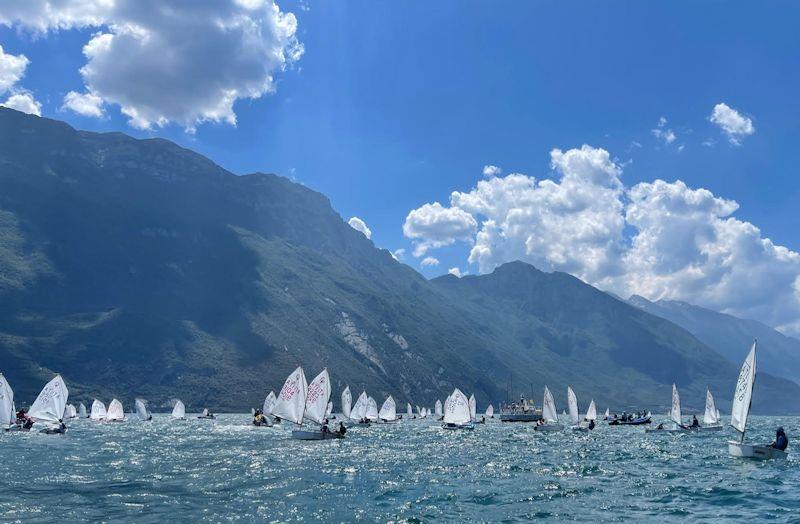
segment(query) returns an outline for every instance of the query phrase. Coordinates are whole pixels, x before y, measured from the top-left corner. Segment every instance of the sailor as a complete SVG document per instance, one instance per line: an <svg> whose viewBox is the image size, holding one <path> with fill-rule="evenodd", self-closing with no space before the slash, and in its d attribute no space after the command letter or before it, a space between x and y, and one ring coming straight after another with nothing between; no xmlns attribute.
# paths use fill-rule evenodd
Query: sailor
<svg viewBox="0 0 800 524"><path fill-rule="evenodd" d="M339 430L338 431L340 435L344 436L347 430L343 422L340 422Z"/></svg>
<svg viewBox="0 0 800 524"><path fill-rule="evenodd" d="M324 423L322 426L321 430L323 434L326 434L330 432L329 429L327 421L327 419L325 419Z"/></svg>
<svg viewBox="0 0 800 524"><path fill-rule="evenodd" d="M589 421L589 425L588 426L589 430L593 430L595 427L595 422L593 419Z"/></svg>
<svg viewBox="0 0 800 524"><path fill-rule="evenodd" d="M697 418L696 415L693 415L693 418L691 426L692 428L696 428L700 426Z"/></svg>
<svg viewBox="0 0 800 524"><path fill-rule="evenodd" d="M783 427L778 427L776 431L776 436L775 441L771 445L771 447L784 451L788 446L788 439L784 431Z"/></svg>
<svg viewBox="0 0 800 524"><path fill-rule="evenodd" d="M664 428L664 424L662 423L660 423L657 427L656 429L661 430L665 429Z"/></svg>

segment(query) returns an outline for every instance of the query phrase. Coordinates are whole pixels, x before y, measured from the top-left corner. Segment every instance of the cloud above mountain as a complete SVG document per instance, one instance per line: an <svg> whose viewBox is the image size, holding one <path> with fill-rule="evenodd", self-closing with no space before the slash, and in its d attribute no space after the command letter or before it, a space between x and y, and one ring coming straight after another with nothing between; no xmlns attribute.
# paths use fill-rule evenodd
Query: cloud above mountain
<svg viewBox="0 0 800 524"><path fill-rule="evenodd" d="M83 47L86 63L80 70L84 85L83 92L72 91L65 98L63 107L83 115L96 117L103 116L102 104L118 105L133 127L146 129L174 122L191 131L202 121L236 123L234 104L240 99L256 99L276 89L275 75L298 60L305 50L296 37L297 21L293 13L285 13L271 0L195 0L191 2L164 2L156 0L33 0L24 2L0 0L0 24L27 29L42 37L56 31L88 28L95 31Z"/></svg>
<svg viewBox="0 0 800 524"><path fill-rule="evenodd" d="M480 273L487 273L506 261L524 260L546 270L566 271L589 283L622 296L637 294L653 300L668 299L682 300L745 317L756 318L791 333L800 333L800 254L766 239L754 224L734 218L739 203L717 196L705 189L689 188L682 180L643 182L627 188L622 181L622 168L604 149L587 146L565 151L553 149L549 155L554 176L541 179L519 173L479 180L470 191L452 191L448 207L436 203L424 205L408 213L403 231L416 244L415 256L462 240L469 248L468 263L476 265Z"/></svg>
<svg viewBox="0 0 800 524"><path fill-rule="evenodd" d="M0 106L8 107L20 111L32 114L41 115L41 105L30 92L21 87L19 83L23 78L30 62L25 55L16 55L6 52L0 44L0 95L6 95L5 101L0 102Z"/></svg>

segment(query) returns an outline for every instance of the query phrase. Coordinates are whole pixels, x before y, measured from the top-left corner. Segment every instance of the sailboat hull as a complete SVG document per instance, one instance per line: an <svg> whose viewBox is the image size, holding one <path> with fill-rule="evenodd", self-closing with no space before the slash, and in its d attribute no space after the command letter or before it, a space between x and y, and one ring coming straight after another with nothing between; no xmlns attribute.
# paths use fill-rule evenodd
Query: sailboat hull
<svg viewBox="0 0 800 524"><path fill-rule="evenodd" d="M451 430L474 430L475 428L474 424L470 423L462 424L456 424L446 423L442 425L442 429Z"/></svg>
<svg viewBox="0 0 800 524"><path fill-rule="evenodd" d="M698 428L696 428L696 430L701 432L710 431L720 431L724 429L724 426L720 425L709 425L707 426L701 426Z"/></svg>
<svg viewBox="0 0 800 524"><path fill-rule="evenodd" d="M316 431L294 430L291 435L292 439L303 440L322 440L344 438L344 436L337 433L329 432L325 433L321 431Z"/></svg>
<svg viewBox="0 0 800 524"><path fill-rule="evenodd" d="M544 425L538 425L534 427L534 431L547 432L554 432L563 431L564 427L562 424L546 424Z"/></svg>
<svg viewBox="0 0 800 524"><path fill-rule="evenodd" d="M746 458L758 460L785 459L788 457L788 453L770 446L746 444L734 441L728 441L729 450L729 454L734 457L741 458Z"/></svg>

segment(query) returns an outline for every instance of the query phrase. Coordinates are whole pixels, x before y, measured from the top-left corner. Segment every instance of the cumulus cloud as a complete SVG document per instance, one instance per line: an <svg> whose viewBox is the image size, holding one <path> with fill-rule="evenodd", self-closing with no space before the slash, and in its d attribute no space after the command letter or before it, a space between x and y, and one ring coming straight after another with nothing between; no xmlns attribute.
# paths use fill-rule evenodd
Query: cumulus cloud
<svg viewBox="0 0 800 524"><path fill-rule="evenodd" d="M453 267L448 270L448 274L454 275L455 276L459 278L461 278L462 274L460 269L457 267Z"/></svg>
<svg viewBox="0 0 800 524"><path fill-rule="evenodd" d="M477 228L477 222L471 214L457 207L444 208L438 201L432 204L428 203L410 212L406 218L403 227L404 235L408 238L416 240L413 256L418 257L424 255L430 248L437 248L453 244L456 240L469 240L474 234Z"/></svg>
<svg viewBox="0 0 800 524"><path fill-rule="evenodd" d="M651 130L651 133L658 139L662 141L665 145L669 145L677 139L677 135L673 131L666 126L668 122L666 118L662 116L659 121L656 127Z"/></svg>
<svg viewBox="0 0 800 524"><path fill-rule="evenodd" d="M428 256L421 261L420 264L421 267L434 267L439 265L439 260L434 257Z"/></svg>
<svg viewBox="0 0 800 524"><path fill-rule="evenodd" d="M3 102L0 105L26 113L41 116L41 104L34 99L33 95L28 92L16 92L10 96Z"/></svg>
<svg viewBox="0 0 800 524"><path fill-rule="evenodd" d="M63 110L67 109L84 116L99 118L104 115L103 102L102 98L92 93L78 93L74 91L70 91L64 98Z"/></svg>
<svg viewBox="0 0 800 524"><path fill-rule="evenodd" d="M479 181L469 192L452 192L449 207L437 206L436 215L465 213L481 224L467 237L460 237L472 244L468 258L483 274L512 259L528 261L541 269L567 271L589 283L624 297L635 293L656 301L663 298L687 301L743 317L761 320L787 332L800 334L800 255L767 239L755 225L735 218L739 203L717 196L705 189L689 188L684 182L657 180L624 187L621 168L604 149L583 146L579 149L551 151L551 166L557 176L540 180L518 173ZM422 244L429 241L422 233L415 239Z"/></svg>
<svg viewBox="0 0 800 524"><path fill-rule="evenodd" d="M367 225L361 218L354 216L349 219L348 224L354 229L360 232L369 239L371 239L372 232Z"/></svg>
<svg viewBox="0 0 800 524"><path fill-rule="evenodd" d="M5 93L17 84L23 77L30 61L23 55L15 55L6 53L0 44L0 94Z"/></svg>
<svg viewBox="0 0 800 524"><path fill-rule="evenodd" d="M752 121L749 117L744 116L734 109L723 103L718 103L714 108L708 120L717 125L725 134L732 145L740 145L743 138L752 134L756 131Z"/></svg>
<svg viewBox="0 0 800 524"><path fill-rule="evenodd" d="M167 2L155 0L31 0L26 2L0 0L0 24L23 27L45 35L50 31L77 28L96 29L82 50L88 61L80 70L87 92L108 104L118 105L133 127L146 129L175 122L192 132L199 123L208 121L236 124L234 105L237 100L258 98L276 89L275 75L300 58L304 50L296 37L297 21L293 13L283 13L272 0L197 0L190 2ZM76 107L93 112L101 105L91 98Z"/></svg>
<svg viewBox="0 0 800 524"><path fill-rule="evenodd" d="M483 168L482 173L484 177L489 178L498 176L502 173L502 169L500 167L492 165L485 165Z"/></svg>

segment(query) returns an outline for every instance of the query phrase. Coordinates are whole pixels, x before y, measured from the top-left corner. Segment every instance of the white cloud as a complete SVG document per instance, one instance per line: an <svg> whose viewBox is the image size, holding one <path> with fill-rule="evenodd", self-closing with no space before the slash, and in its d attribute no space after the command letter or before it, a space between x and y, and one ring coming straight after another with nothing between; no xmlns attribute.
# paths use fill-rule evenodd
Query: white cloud
<svg viewBox="0 0 800 524"><path fill-rule="evenodd" d="M455 276L459 278L461 278L462 274L459 268L457 267L453 267L448 270L448 274L454 275Z"/></svg>
<svg viewBox="0 0 800 524"><path fill-rule="evenodd" d="M406 250L404 248L400 248L390 252L393 258L398 261L403 261Z"/></svg>
<svg viewBox="0 0 800 524"><path fill-rule="evenodd" d="M739 146L744 137L751 135L755 132L755 128L750 118L742 115L739 112L723 103L718 103L714 108L709 118L710 121L720 127L722 131L726 134L730 143Z"/></svg>
<svg viewBox="0 0 800 524"><path fill-rule="evenodd" d="M61 110L67 109L84 116L99 118L104 115L103 102L102 98L92 93L86 93L82 94L71 90L64 98L64 103Z"/></svg>
<svg viewBox="0 0 800 524"><path fill-rule="evenodd" d="M176 122L191 131L199 124L207 121L236 124L234 104L237 100L258 98L276 89L275 75L300 58L304 49L296 38L297 22L293 13L283 13L272 0L199 0L167 3L157 0L33 0L26 2L0 0L0 24L23 27L44 34L49 31L76 28L93 28L97 30L82 49L88 61L80 70L87 91L109 104L118 104L132 126L145 129Z"/></svg>
<svg viewBox="0 0 800 524"><path fill-rule="evenodd" d="M349 219L348 224L354 229L360 232L369 239L371 239L372 232L364 221L358 217L354 216Z"/></svg>
<svg viewBox="0 0 800 524"><path fill-rule="evenodd" d="M429 256L425 258L420 262L420 266L424 268L424 267L437 266L440 264L439 260L434 257Z"/></svg>
<svg viewBox="0 0 800 524"><path fill-rule="evenodd" d="M413 254L416 258L424 255L430 248L437 248L453 244L456 240L468 240L473 236L477 228L477 222L470 213L458 208L444 208L438 201L432 204L428 203L410 212L406 218L403 227L404 235L408 238L417 240Z"/></svg>
<svg viewBox="0 0 800 524"><path fill-rule="evenodd" d="M659 120L657 127L652 129L651 132L656 138L664 142L665 145L669 145L677 139L677 135L673 131L672 129L667 128L667 119L662 116Z"/></svg>
<svg viewBox="0 0 800 524"><path fill-rule="evenodd" d="M485 165L483 168L482 173L484 177L489 178L498 176L502 173L502 169L500 167L492 165Z"/></svg>
<svg viewBox="0 0 800 524"><path fill-rule="evenodd" d="M5 53L1 44L0 47L0 94L5 93L17 84L23 77L30 61L23 55L16 55Z"/></svg>
<svg viewBox="0 0 800 524"><path fill-rule="evenodd" d="M26 113L41 116L41 104L34 99L33 95L28 92L20 91L12 94L6 101L1 103L0 105Z"/></svg>
<svg viewBox="0 0 800 524"><path fill-rule="evenodd" d="M706 189L692 189L680 180L669 182L658 180L625 188L621 180L621 169L604 150L585 146L579 149L551 151L551 164L559 176L555 181L518 174L481 180L468 192L452 192L449 208L438 207L436 215L465 213L481 224L466 241L473 243L468 260L485 274L506 261L525 260L542 269L566 271L589 283L624 297L635 293L654 300L663 298L683 300L744 317L758 319L790 333L800 334L800 255L765 238L757 227L734 217L738 203L716 196ZM423 244L429 240L421 234L416 240Z"/></svg>

